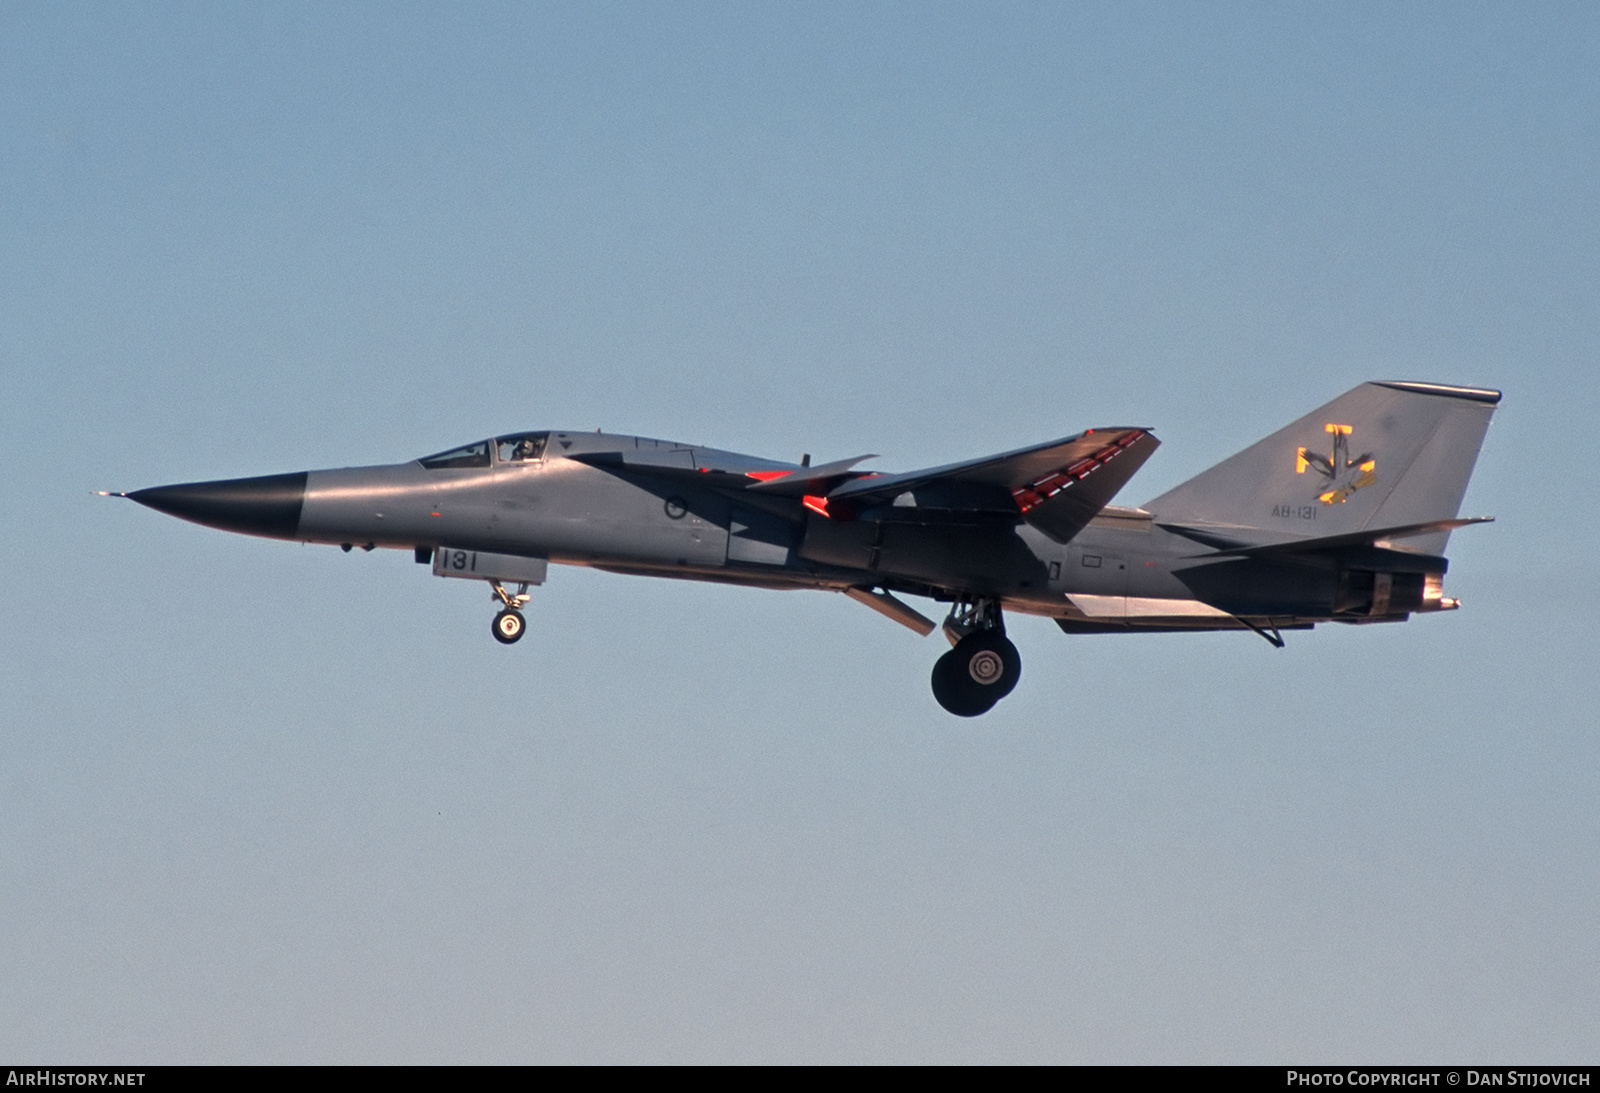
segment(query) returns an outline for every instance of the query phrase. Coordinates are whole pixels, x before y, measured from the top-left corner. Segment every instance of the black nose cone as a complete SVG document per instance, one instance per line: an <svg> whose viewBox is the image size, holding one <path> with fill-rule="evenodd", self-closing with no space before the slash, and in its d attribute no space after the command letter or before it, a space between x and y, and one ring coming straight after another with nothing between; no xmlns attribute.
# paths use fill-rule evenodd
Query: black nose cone
<svg viewBox="0 0 1600 1093"><path fill-rule="evenodd" d="M291 539L296 537L306 488L307 472L155 487L128 493L128 497L155 510L210 527L247 534Z"/></svg>

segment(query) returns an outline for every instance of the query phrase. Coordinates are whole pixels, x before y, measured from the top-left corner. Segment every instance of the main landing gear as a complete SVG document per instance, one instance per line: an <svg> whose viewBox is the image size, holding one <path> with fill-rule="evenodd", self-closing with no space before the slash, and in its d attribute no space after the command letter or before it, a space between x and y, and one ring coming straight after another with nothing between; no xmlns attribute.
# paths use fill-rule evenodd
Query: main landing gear
<svg viewBox="0 0 1600 1093"><path fill-rule="evenodd" d="M526 621L520 610L531 598L527 591L529 584L519 583L516 595L508 593L500 581L490 581L494 596L505 608L494 617L492 628L494 638L505 645L513 644L523 636L526 628Z"/></svg>
<svg viewBox="0 0 1600 1093"><path fill-rule="evenodd" d="M945 710L957 716L972 717L986 712L1015 688L1021 673L1020 653L1005 635L998 602L989 598L973 601L961 601L954 606L942 629L954 647L936 661L932 674L932 688L935 698Z"/></svg>

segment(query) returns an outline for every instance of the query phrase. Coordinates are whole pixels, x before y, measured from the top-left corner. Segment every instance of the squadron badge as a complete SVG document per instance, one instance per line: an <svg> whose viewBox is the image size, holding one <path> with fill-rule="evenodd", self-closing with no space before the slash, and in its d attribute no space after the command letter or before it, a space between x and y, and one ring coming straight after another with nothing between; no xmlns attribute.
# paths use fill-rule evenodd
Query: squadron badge
<svg viewBox="0 0 1600 1093"><path fill-rule="evenodd" d="M1328 505L1343 503L1352 493L1376 482L1375 459L1370 452L1352 458L1349 453L1349 440L1353 426L1329 423L1324 426L1326 432L1332 435L1332 452L1328 457L1304 447L1297 448L1296 474L1305 474L1308 469L1315 472L1323 481L1319 484L1327 488L1318 491L1317 500Z"/></svg>

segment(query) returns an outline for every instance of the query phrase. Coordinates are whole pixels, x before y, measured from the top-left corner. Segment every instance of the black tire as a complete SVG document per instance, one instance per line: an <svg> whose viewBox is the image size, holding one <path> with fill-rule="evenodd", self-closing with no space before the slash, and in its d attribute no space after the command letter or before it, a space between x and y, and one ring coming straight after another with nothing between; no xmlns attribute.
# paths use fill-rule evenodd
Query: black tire
<svg viewBox="0 0 1600 1093"><path fill-rule="evenodd" d="M492 631L496 639L503 644L512 644L519 640L524 634L526 627L525 619L520 613L512 610L505 610L496 615L492 624Z"/></svg>
<svg viewBox="0 0 1600 1093"><path fill-rule="evenodd" d="M987 712L1001 697L988 688L980 688L971 678L955 651L951 650L937 660L932 671L931 683L934 696L942 708L953 715L963 717L975 717Z"/></svg>
<svg viewBox="0 0 1600 1093"><path fill-rule="evenodd" d="M950 713L965 717L977 716L987 711L1014 689L1020 679L1021 667L1020 655L1013 644L999 631L985 630L971 633L937 661L932 676L932 686L936 700Z"/></svg>

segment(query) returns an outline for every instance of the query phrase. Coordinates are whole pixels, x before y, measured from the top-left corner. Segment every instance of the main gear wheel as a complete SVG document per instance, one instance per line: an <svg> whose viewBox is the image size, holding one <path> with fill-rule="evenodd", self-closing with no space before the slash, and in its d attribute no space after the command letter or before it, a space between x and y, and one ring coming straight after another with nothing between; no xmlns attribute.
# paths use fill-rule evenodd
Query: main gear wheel
<svg viewBox="0 0 1600 1093"><path fill-rule="evenodd" d="M936 662L932 674L932 687L935 698L944 709L957 716L972 717L986 712L1014 689L1020 679L1021 661L1017 649L998 629L972 631Z"/></svg>

